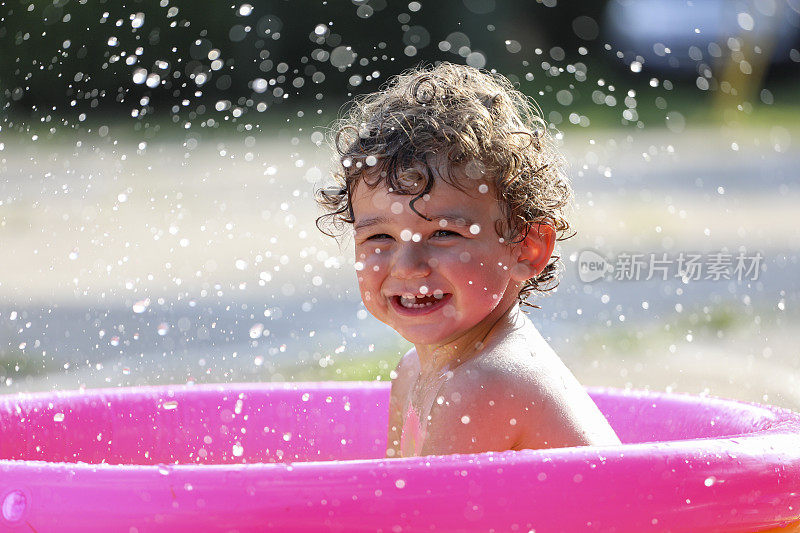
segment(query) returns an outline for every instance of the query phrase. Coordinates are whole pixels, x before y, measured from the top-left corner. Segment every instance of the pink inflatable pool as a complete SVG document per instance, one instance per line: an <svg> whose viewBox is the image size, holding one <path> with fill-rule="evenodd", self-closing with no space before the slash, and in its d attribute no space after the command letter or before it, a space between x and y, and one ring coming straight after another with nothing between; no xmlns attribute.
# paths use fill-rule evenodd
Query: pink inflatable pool
<svg viewBox="0 0 800 533"><path fill-rule="evenodd" d="M387 383L296 383L153 387L0 397L0 529L20 532L279 531L530 531L543 532L584 531L632 532L763 531L800 520L800 415L775 408L690 396L590 389L590 393L625 443L620 446L391 459L384 459L389 392Z"/></svg>

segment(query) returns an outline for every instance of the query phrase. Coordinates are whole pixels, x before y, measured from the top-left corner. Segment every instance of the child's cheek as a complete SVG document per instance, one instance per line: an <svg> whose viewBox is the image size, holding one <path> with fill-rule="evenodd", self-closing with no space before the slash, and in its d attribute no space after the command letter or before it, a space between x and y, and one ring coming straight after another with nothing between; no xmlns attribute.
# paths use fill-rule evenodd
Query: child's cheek
<svg viewBox="0 0 800 533"><path fill-rule="evenodd" d="M359 290L361 295L362 301L367 304L372 301L374 291L377 290L373 283L370 283L370 276L365 275L361 272L359 272L357 277L359 286Z"/></svg>
<svg viewBox="0 0 800 533"><path fill-rule="evenodd" d="M365 304L375 299L380 293L382 283L386 270L383 266L387 259L373 250L357 250L356 254L357 262L357 277L362 299Z"/></svg>
<svg viewBox="0 0 800 533"><path fill-rule="evenodd" d="M361 274L368 276L379 277L384 275L385 271L384 267L387 260L386 254L382 254L373 250L365 253L361 254L364 258L362 261L364 268Z"/></svg>

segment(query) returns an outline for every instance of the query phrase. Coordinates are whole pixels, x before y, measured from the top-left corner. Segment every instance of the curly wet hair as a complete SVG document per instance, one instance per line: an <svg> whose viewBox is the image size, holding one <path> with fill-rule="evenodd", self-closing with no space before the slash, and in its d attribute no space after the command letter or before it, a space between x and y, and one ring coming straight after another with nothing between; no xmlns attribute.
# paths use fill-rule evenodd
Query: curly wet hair
<svg viewBox="0 0 800 533"><path fill-rule="evenodd" d="M465 191L469 180L478 180L491 185L504 217L494 230L508 242L520 242L535 222L553 226L558 242L572 236L565 212L571 203L572 191L567 177L565 160L556 147L536 104L513 86L504 76L461 65L441 63L412 69L392 78L377 92L356 97L349 109L330 131L329 139L335 151L336 167L333 173L334 185L316 191L316 199L326 213L317 219L317 227L328 236L339 236L354 219L352 196L355 185L362 183L370 187L384 186L396 194L413 196L409 207L423 218L413 205L434 188L437 178ZM521 287L518 298L521 303L533 305L526 301L533 293L551 290L558 284L560 257L553 255L544 270Z"/></svg>

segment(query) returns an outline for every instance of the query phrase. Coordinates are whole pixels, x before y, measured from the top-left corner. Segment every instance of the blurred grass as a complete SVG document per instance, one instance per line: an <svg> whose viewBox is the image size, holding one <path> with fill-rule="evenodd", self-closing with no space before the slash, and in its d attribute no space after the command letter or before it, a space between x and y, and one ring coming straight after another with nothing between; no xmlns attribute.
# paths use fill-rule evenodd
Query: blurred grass
<svg viewBox="0 0 800 533"><path fill-rule="evenodd" d="M722 305L715 307L702 306L698 304L693 308L672 314L646 323L634 324L627 324L623 322L607 327L598 326L588 331L583 337L581 353L592 353L591 348L599 347L609 355L623 357L651 355L655 353L663 353L668 346L689 341L722 342L720 340L733 335L746 335L752 333L763 325L762 316L769 317L772 312L759 313L755 311L744 315L740 306Z"/></svg>
<svg viewBox="0 0 800 533"><path fill-rule="evenodd" d="M318 365L279 367L278 372L284 376L289 381L391 381L390 373L396 366L399 356L396 352L375 352L355 358L347 358L337 359L333 364L329 364L324 367Z"/></svg>
<svg viewBox="0 0 800 533"><path fill-rule="evenodd" d="M779 125L795 130L800 122L800 104L795 97L796 85L792 79L770 82L767 87L773 95L774 103L769 105L756 101L744 109L731 109L724 117L715 105L715 92L701 91L694 86L694 80L673 80L674 88L668 91L661 86L653 88L648 85L650 74L633 79L615 69L595 69L590 79L577 85L567 77L537 79L531 82L522 82L519 88L539 103L546 119L553 110L562 116L562 121L556 125L558 129L566 131L601 129L623 129L638 130L637 122L641 121L645 129L666 129L666 114L672 111L679 111L686 120L686 128L726 126L762 128ZM299 99L285 102L266 113L249 112L237 118L226 117L221 113L209 112L190 121L187 108L174 116L165 110L140 118L121 117L118 113L95 112L80 122L68 115L45 122L32 121L27 117L10 115L15 127L4 129L7 134L15 132L25 139L37 134L40 142L68 137L97 139L100 126L109 127L103 138L109 141L131 139L151 141L185 138L189 136L207 138L233 138L237 136L260 135L289 139L301 132L305 137L315 131L327 131L350 100L340 96L330 96L323 102ZM622 113L627 109L623 101L630 90L635 92L637 121L623 120ZM615 106L593 103L591 93L598 89L615 96L617 102ZM555 94L562 89L571 90L575 99L568 105L562 105L555 101ZM587 127L571 124L568 119L571 112L588 117L591 124ZM203 127L200 123L209 119L215 119L214 127ZM667 103L663 110L656 105L656 98L661 98ZM605 79L604 86L598 86L593 80ZM64 117L69 121L70 127L59 123ZM609 91L609 85L615 85L615 91ZM544 88L544 95L537 94Z"/></svg>
<svg viewBox="0 0 800 533"><path fill-rule="evenodd" d="M21 350L8 350L0 352L0 382L4 381L8 378L16 379L20 377L44 375L62 369L59 365L41 355L26 354Z"/></svg>

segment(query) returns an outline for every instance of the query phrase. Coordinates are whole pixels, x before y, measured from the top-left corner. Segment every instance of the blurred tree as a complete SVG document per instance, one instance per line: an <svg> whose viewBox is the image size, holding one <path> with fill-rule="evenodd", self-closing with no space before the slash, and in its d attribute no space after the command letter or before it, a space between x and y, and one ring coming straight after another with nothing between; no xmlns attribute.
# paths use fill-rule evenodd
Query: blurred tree
<svg viewBox="0 0 800 533"><path fill-rule="evenodd" d="M596 25L603 3L580 6L569 3L555 7L531 1L459 0L401 4L378 0L304 3L276 0L232 5L176 0L110 2L106 0L57 0L7 3L0 35L0 46L9 52L0 55L0 82L6 110L16 114L79 116L89 112L121 112L139 117L152 113L175 113L175 107L212 106L268 107L287 97L313 98L322 82L327 94L343 96L366 81L382 81L386 75L419 63L445 59L501 69L521 63L515 55L522 49L561 47L571 49L590 42L575 35L574 20L582 15Z"/></svg>

